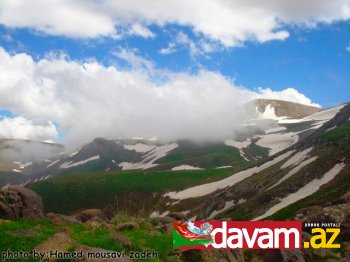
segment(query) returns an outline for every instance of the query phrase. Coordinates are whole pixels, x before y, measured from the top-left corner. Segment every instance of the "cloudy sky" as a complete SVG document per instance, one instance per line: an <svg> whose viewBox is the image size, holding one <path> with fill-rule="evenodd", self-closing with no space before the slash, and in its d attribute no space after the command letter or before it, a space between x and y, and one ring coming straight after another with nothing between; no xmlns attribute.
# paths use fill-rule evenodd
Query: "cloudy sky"
<svg viewBox="0 0 350 262"><path fill-rule="evenodd" d="M235 127L244 121L245 115L241 105L249 101L260 97L280 99L323 107L330 107L350 100L350 0L311 0L307 1L281 0L262 1L258 0L170 0L166 1L154 0L77 0L73 1L63 0L0 0L0 138L14 138L44 140L75 144L84 143L97 136L112 138L154 136L166 139L181 138L220 139L230 136Z"/></svg>

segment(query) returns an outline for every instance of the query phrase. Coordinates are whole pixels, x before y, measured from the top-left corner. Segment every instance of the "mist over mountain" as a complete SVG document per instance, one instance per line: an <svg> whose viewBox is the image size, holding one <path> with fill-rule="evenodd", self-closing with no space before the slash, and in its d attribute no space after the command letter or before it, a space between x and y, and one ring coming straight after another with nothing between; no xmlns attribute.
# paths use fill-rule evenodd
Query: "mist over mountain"
<svg viewBox="0 0 350 262"><path fill-rule="evenodd" d="M16 134L13 130L21 130L17 137L23 139L61 141L72 150L76 147L98 137L114 139L138 137L155 137L164 141L188 139L200 142L222 140L232 135L236 129L255 116L245 109L245 104L257 98L269 98L285 100L310 105L315 105L306 97L293 88L288 88L281 91L273 91L268 88L253 91L242 86L237 86L234 81L217 72L203 70L195 74L185 73L171 73L151 67L145 67L145 60L137 61L134 68L126 70L113 66L108 67L93 61L78 63L64 56L54 56L36 61L30 56L24 53L12 55L0 48L0 70L2 74L2 84L7 88L0 88L0 107L9 108L18 115L11 119L1 121L2 129L0 136L4 138L16 138ZM16 92L16 100L11 96Z"/></svg>

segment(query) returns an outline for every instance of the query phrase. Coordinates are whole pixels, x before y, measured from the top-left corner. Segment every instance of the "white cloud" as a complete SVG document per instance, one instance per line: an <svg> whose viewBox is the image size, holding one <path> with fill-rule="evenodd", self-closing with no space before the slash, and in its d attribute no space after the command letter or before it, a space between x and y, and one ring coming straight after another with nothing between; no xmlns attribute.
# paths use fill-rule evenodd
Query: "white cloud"
<svg viewBox="0 0 350 262"><path fill-rule="evenodd" d="M155 37L155 34L146 27L138 23L136 23L131 26L128 33L129 35L133 35L140 36L144 38L151 38Z"/></svg>
<svg viewBox="0 0 350 262"><path fill-rule="evenodd" d="M132 49L121 48L117 51L112 52L112 55L120 59L125 61L129 66L130 64L132 68L137 69L144 69L150 72L154 71L155 67L153 62L137 54L137 49L132 50Z"/></svg>
<svg viewBox="0 0 350 262"><path fill-rule="evenodd" d="M121 49L117 55L140 66L134 66L129 69L121 70L113 66L106 67L93 61L82 63L71 61L63 56L45 58L35 62L29 55L23 53L12 55L0 48L0 108L6 108L28 119L36 119L42 123L56 122L66 134L66 143L72 146L87 142L95 137L107 137L111 138L157 136L162 139L186 138L200 140L214 140L228 137L247 117L242 105L250 100L260 97L283 99L310 104L310 100L293 89L276 92L269 89L261 89L257 92L235 85L233 81L216 72L202 71L196 74L163 72L153 68L151 62L136 55L131 51ZM39 125L35 123L35 130L46 130L51 135L47 137L53 139L57 136L51 124ZM23 131L30 129L34 122L27 122ZM13 130L17 128L22 132L18 125L12 124L15 128L5 130ZM155 81L151 75L155 73L159 75ZM39 132L34 137L46 137Z"/></svg>
<svg viewBox="0 0 350 262"><path fill-rule="evenodd" d="M350 44L346 47L346 51L350 52Z"/></svg>
<svg viewBox="0 0 350 262"><path fill-rule="evenodd" d="M198 39L200 40L195 41L190 38L187 34L181 31L178 31L172 40L173 41L169 42L167 47L163 48L158 51L160 54L167 55L171 54L179 50L184 49L188 50L191 57L194 58L200 55L205 55L203 54L211 53L220 49L218 45L203 38Z"/></svg>
<svg viewBox="0 0 350 262"><path fill-rule="evenodd" d="M260 96L260 98L265 98L281 100L289 101L302 104L318 107L320 107L321 106L315 103L311 103L313 102L303 94L299 93L296 89L292 88L287 88L283 90L279 91L274 91L269 88L259 88L258 92L258 96Z"/></svg>
<svg viewBox="0 0 350 262"><path fill-rule="evenodd" d="M161 27L171 24L175 24L183 26L190 26L194 32L202 35L209 39L216 41L227 47L242 45L246 41L252 41L265 42L271 40L282 40L288 37L289 33L282 27L286 24L305 26L314 26L318 23L329 23L340 20L346 20L350 18L350 0L334 0L330 1L318 0L299 1L291 0L272 0L268 1L254 0L193 0L189 1L181 0L156 1L142 0L114 1L110 0L102 1L83 1L53 0L47 1L3 0L1 4L0 23L9 27L25 27L49 34L56 35L63 35L76 38L93 38L102 36L113 37L120 37L120 31L129 27L132 33L145 37L152 37L153 33L146 27L150 25L157 25Z"/></svg>
<svg viewBox="0 0 350 262"><path fill-rule="evenodd" d="M58 133L54 125L50 122L44 123L46 124L34 123L33 121L26 119L22 117L16 117L12 118L4 118L0 120L0 138L15 139L37 140L40 141L54 141L58 138Z"/></svg>
<svg viewBox="0 0 350 262"><path fill-rule="evenodd" d="M162 48L158 51L160 54L167 55L171 54L175 52L176 52L176 43L172 42L170 42L167 47L163 48Z"/></svg>

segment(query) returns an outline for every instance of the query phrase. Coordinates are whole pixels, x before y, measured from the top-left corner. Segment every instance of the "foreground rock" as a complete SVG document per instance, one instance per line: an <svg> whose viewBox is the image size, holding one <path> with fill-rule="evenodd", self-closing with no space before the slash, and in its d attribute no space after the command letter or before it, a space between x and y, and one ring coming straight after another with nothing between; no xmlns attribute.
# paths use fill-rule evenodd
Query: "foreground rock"
<svg viewBox="0 0 350 262"><path fill-rule="evenodd" d="M43 206L42 198L31 190L18 186L9 186L4 188L0 192L0 218L14 220L21 218L25 219L30 220L40 219L44 217Z"/></svg>
<svg viewBox="0 0 350 262"><path fill-rule="evenodd" d="M48 213L47 216L54 225L59 226L68 226L70 225L81 224L81 221L77 220L75 217L69 216L53 213Z"/></svg>
<svg viewBox="0 0 350 262"><path fill-rule="evenodd" d="M48 253L52 250L56 250L60 252L65 252L67 251L75 245L75 243L71 238L70 236L65 233L61 232L57 233L36 247L35 248L36 252L37 251Z"/></svg>
<svg viewBox="0 0 350 262"><path fill-rule="evenodd" d="M99 209L88 209L81 211L76 214L75 217L79 220L83 222L85 222L92 219L92 218L97 217L105 221L107 221L106 215Z"/></svg>

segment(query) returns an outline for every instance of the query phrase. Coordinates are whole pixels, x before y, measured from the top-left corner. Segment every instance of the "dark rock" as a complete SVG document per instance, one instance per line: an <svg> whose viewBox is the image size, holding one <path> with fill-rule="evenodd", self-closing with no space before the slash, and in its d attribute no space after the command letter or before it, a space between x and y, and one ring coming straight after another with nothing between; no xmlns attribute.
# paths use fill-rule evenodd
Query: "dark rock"
<svg viewBox="0 0 350 262"><path fill-rule="evenodd" d="M166 216L171 217L175 219L176 220L186 220L186 215L184 213L180 212L172 212Z"/></svg>
<svg viewBox="0 0 350 262"><path fill-rule="evenodd" d="M163 224L168 224L173 222L174 221L176 220L172 217L168 216L165 216L160 218L160 222Z"/></svg>
<svg viewBox="0 0 350 262"><path fill-rule="evenodd" d="M23 187L17 186L9 186L0 190L0 217L2 218L14 220L20 218L31 220L39 219L44 218L43 205L41 197L31 190Z"/></svg>
<svg viewBox="0 0 350 262"><path fill-rule="evenodd" d="M105 221L107 221L106 215L99 209L89 209L85 210L78 212L75 216L77 219L83 222L85 222L89 220L94 217L98 217Z"/></svg>

